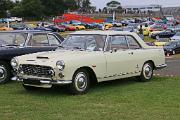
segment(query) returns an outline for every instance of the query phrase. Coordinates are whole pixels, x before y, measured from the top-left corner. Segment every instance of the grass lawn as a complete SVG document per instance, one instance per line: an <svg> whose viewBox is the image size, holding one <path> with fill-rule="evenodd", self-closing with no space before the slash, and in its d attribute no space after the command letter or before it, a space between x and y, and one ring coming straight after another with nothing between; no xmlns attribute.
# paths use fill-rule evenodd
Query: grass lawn
<svg viewBox="0 0 180 120"><path fill-rule="evenodd" d="M66 88L62 87L55 88L51 89L41 89L36 91L30 92L24 90L21 84L13 82L0 86L0 119L3 120L61 120L69 120L73 119L78 120L180 120L180 78L154 78L154 81L144 83L136 82L132 79L114 81L110 82L101 83L95 86L90 90L88 94L79 96L73 96L68 93Z"/></svg>

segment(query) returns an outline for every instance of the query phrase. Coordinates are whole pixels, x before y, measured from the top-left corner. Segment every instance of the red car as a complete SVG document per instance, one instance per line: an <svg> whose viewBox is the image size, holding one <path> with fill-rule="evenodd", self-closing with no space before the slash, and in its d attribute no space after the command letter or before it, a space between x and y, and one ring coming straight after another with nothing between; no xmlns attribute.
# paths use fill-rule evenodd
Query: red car
<svg viewBox="0 0 180 120"><path fill-rule="evenodd" d="M57 26L65 28L66 31L75 31L76 29L76 27L68 25L59 25Z"/></svg>

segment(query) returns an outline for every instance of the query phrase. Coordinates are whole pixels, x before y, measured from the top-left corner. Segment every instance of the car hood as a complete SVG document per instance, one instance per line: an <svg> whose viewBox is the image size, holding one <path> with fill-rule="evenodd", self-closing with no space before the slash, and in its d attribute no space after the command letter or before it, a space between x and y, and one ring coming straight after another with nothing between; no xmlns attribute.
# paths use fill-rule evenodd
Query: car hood
<svg viewBox="0 0 180 120"><path fill-rule="evenodd" d="M93 53L91 52L86 51L70 50L55 50L57 51L42 52L26 55L25 55L18 57L19 61L25 62L26 61L43 61L49 63L47 62L52 63L53 61L57 61L61 60L66 61L71 61L73 59L78 59L85 56L86 55Z"/></svg>

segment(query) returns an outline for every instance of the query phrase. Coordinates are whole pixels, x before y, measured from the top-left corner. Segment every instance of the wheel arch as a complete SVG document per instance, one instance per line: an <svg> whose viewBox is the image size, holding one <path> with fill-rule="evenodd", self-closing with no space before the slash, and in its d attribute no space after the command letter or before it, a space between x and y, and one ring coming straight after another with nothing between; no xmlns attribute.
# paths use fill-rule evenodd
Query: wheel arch
<svg viewBox="0 0 180 120"><path fill-rule="evenodd" d="M153 65L153 69L157 68L156 67L155 64L153 60L148 60L143 64L150 63Z"/></svg>
<svg viewBox="0 0 180 120"><path fill-rule="evenodd" d="M84 67L81 67L77 69L76 70L73 75L74 78L75 73L79 70L83 69L87 71L89 75L90 83L91 84L96 84L98 82L97 79L96 75L93 69L87 66L82 66Z"/></svg>

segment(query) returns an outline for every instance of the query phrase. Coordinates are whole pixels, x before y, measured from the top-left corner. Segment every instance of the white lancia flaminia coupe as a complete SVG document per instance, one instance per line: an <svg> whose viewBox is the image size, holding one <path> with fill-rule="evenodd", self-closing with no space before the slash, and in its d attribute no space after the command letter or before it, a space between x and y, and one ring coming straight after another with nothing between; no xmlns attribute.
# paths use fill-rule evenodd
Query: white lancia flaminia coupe
<svg viewBox="0 0 180 120"><path fill-rule="evenodd" d="M129 32L115 31L79 31L70 34L56 51L42 52L16 57L11 60L11 64L17 76L11 79L17 81L22 82L23 86L26 90L32 90L38 87L46 88L50 88L54 85L67 85L68 83L70 89L73 94L82 94L87 92L90 86L90 83L121 79L122 78L135 77L140 81L149 81L152 79L154 70L161 69L167 66L165 63L165 58L163 49L147 46L141 38L137 34Z"/></svg>

